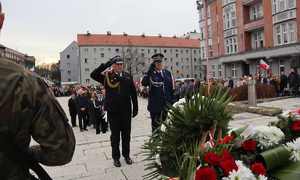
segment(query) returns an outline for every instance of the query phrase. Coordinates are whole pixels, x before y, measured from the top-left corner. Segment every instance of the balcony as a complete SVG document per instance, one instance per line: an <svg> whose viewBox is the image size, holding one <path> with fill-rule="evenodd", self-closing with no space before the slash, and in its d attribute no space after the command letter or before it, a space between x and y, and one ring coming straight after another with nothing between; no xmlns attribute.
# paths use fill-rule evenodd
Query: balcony
<svg viewBox="0 0 300 180"><path fill-rule="evenodd" d="M253 4L255 4L261 1L262 0L242 0L243 5L245 6L249 6Z"/></svg>
<svg viewBox="0 0 300 180"><path fill-rule="evenodd" d="M244 25L244 31L247 32L257 29L263 28L264 26L264 20L263 18L255 21L252 21Z"/></svg>

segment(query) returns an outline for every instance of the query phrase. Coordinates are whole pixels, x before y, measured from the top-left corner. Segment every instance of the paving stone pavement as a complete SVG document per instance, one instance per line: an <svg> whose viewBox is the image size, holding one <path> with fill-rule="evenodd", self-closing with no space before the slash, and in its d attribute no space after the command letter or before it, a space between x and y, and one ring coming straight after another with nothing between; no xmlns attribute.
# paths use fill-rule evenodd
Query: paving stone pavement
<svg viewBox="0 0 300 180"><path fill-rule="evenodd" d="M70 163L64 166L54 167L45 167L51 176L56 180L132 180L143 180L142 176L148 173L144 170L145 166L144 157L142 154L142 147L144 143L148 138L151 133L150 120L149 114L146 108L147 104L147 100L143 99L139 99L139 113L137 117L132 120L131 155L135 163L131 165L127 165L121 157L122 168L115 168L112 163L110 141L110 133L95 135L95 129L91 128L86 132L80 132L78 128L74 128L74 132L76 137L76 148L73 159ZM230 127L234 128L243 126L247 124L260 125L266 124L277 119L276 117L271 117L248 113L241 113L233 115L233 121L230 122ZM282 100L260 104L266 106L270 106L283 108L283 110L294 109L300 106L300 98L293 98ZM60 97L58 100L69 117L67 103L68 97Z"/></svg>

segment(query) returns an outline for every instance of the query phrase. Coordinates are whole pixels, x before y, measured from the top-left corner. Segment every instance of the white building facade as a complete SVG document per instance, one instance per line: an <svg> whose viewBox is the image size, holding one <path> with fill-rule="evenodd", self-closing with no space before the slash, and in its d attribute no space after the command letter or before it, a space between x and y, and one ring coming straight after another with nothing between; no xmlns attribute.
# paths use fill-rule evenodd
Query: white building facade
<svg viewBox="0 0 300 180"><path fill-rule="evenodd" d="M128 72L132 74L134 80L139 80L148 69L152 61L151 56L156 53L162 53L165 57L163 62L166 69L170 70L175 78L182 78L193 77L198 79L202 78L201 72L201 62L199 48L200 48L200 44L199 40L193 39L188 39L173 37L151 36L147 36L143 35L139 36L131 36L126 34L120 35L113 35L109 34L79 34L77 38L79 66L75 66L76 70L73 72L79 72L78 77L80 84L89 85L97 85L99 84L90 78L90 73L102 63L104 63L114 56L119 55L125 59L125 67ZM69 74L62 73L63 77ZM67 79L62 77L62 79L66 80Z"/></svg>

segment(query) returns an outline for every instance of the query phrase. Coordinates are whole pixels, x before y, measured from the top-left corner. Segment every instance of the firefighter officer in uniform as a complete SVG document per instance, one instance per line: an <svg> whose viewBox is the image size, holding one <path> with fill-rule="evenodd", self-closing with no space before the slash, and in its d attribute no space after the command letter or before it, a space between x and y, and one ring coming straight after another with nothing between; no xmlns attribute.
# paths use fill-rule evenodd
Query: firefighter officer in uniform
<svg viewBox="0 0 300 180"><path fill-rule="evenodd" d="M128 165L134 163L130 157L130 145L131 123L131 118L136 116L138 113L138 107L137 94L136 89L134 85L133 79L129 73L123 71L124 69L124 63L123 59L119 56L115 56L107 62L102 64L91 73L91 78L101 83L104 87L106 92L106 96L104 104L104 107L107 112L107 115L111 131L111 137L112 155L114 166L119 167L121 166L120 160L120 152L119 148L120 140L120 134L122 139L122 155Z"/></svg>
<svg viewBox="0 0 300 180"><path fill-rule="evenodd" d="M152 129L152 132L154 132L161 122L165 120L167 115L167 109L168 105L172 105L174 100L173 95L175 87L174 86L174 81L171 72L163 68L162 61L165 55L158 53L152 56L153 61L150 66L146 74L143 78L141 82L143 86L148 86L149 88L148 106L147 108L150 113Z"/></svg>

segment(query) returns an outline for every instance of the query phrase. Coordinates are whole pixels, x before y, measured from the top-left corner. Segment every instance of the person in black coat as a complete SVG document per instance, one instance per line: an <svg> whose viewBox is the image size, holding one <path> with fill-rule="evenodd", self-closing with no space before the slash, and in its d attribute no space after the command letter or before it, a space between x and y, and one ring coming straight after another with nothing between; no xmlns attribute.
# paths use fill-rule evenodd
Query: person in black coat
<svg viewBox="0 0 300 180"><path fill-rule="evenodd" d="M285 88L287 88L288 81L288 77L284 74L284 71L281 71L280 82L280 95L283 96L284 96L284 92Z"/></svg>
<svg viewBox="0 0 300 180"><path fill-rule="evenodd" d="M298 95L299 83L299 76L296 69L292 68L290 73L288 77L288 80L289 86L291 90L291 94L295 96Z"/></svg>
<svg viewBox="0 0 300 180"><path fill-rule="evenodd" d="M88 115L90 104L89 100L90 101L86 95L86 91L82 89L79 89L77 99L76 98L77 105L77 109L79 121L79 125L81 133L83 130L87 131L88 119Z"/></svg>
<svg viewBox="0 0 300 180"><path fill-rule="evenodd" d="M228 82L228 88L231 88L231 90L234 86L234 82L232 78L230 78Z"/></svg>
<svg viewBox="0 0 300 180"><path fill-rule="evenodd" d="M119 144L120 142L120 133L122 140L122 154L127 164L132 164L133 162L130 156L130 145L131 123L131 117L135 117L138 113L138 107L137 94L133 79L129 73L123 71L123 59L119 56L115 56L106 63L102 64L91 73L91 78L99 82L104 86L106 94L104 104L105 109L107 112L107 116L111 132L112 157L114 161L114 165L118 167L122 166L119 160L120 156ZM107 70L110 66L112 70Z"/></svg>
<svg viewBox="0 0 300 180"><path fill-rule="evenodd" d="M95 92L93 92L91 97L93 109L93 115L95 123L96 134L100 134L101 130L103 132L101 133L106 133L107 129L107 126L104 118L105 114L104 109L104 94L100 94Z"/></svg>
<svg viewBox="0 0 300 180"><path fill-rule="evenodd" d="M160 53L152 55L153 62L150 66L148 71L143 78L141 82L143 86L149 86L148 108L147 108L150 113L152 129L152 133L159 127L160 123L166 119L167 115L167 110L168 106L173 104L174 100L174 81L171 72L167 70L162 68L162 60L164 57L164 55Z"/></svg>
<svg viewBox="0 0 300 180"><path fill-rule="evenodd" d="M75 127L77 126L76 123L77 107L76 106L76 94L74 91L68 101L69 113L70 113L71 121L72 126Z"/></svg>

